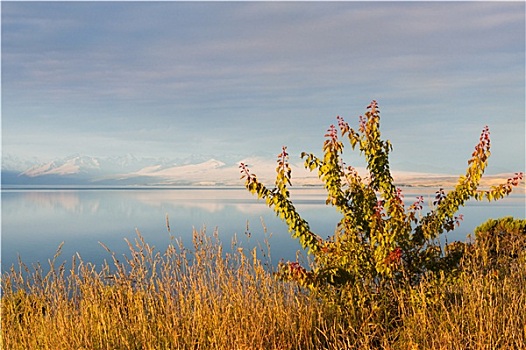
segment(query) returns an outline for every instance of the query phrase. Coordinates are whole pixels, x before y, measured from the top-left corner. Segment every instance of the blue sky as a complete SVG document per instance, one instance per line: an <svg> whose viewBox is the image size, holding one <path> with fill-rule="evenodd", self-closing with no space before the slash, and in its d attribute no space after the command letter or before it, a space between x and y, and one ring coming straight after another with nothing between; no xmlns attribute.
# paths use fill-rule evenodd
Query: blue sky
<svg viewBox="0 0 526 350"><path fill-rule="evenodd" d="M369 102L376 98L382 112L382 132L395 146L390 160L394 169L419 171L439 168L446 172L463 172L484 125L491 126L492 152L488 173L525 171L525 2L300 2L82 2L2 2L2 155L48 160L76 153L95 156L135 155L145 157L183 158L198 154L232 162L250 156L274 157L286 144L294 161L302 151L321 153L324 132L339 114L355 127ZM351 165L360 156L347 154L346 158Z"/></svg>

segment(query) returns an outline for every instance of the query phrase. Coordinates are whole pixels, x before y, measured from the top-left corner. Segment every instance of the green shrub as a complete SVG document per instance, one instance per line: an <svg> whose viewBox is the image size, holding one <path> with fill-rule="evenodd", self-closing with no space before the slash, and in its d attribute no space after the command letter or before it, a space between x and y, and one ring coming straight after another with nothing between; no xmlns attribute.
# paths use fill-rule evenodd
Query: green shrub
<svg viewBox="0 0 526 350"><path fill-rule="evenodd" d="M490 219L475 229L475 242L471 248L474 254L478 257L477 261L480 268L487 272L491 272L498 275L507 275L519 260L526 261L526 220L522 219L515 219L512 217L504 217L499 219Z"/></svg>
<svg viewBox="0 0 526 350"><path fill-rule="evenodd" d="M297 262L282 263L279 268L280 278L294 281L313 290L327 290L333 287L341 291L358 283L372 290L377 290L386 284L403 283L417 284L424 275L441 271L447 273L454 270L462 254L459 246L443 250L437 239L444 232L453 230L463 217L454 213L471 198L478 200L486 199L490 201L502 198L509 194L522 178L524 174L518 173L505 183L487 190L479 190L478 186L485 169L490 152L489 127L485 127L468 163L466 174L460 177L455 188L447 193L442 189L438 190L430 211L425 216L422 212L423 197L419 197L411 206L405 207L401 189L395 187L389 164L389 154L393 145L387 140L382 140L380 130L380 112L375 100L368 106L364 117L360 115L358 131L353 130L341 117L337 117L338 128L331 124L325 136L322 158L312 154L302 153L306 168L317 172L327 191L326 203L335 207L342 215L335 232L326 239L311 230L308 223L299 214L290 198L288 187L291 183L291 169L289 165L287 150L284 146L277 162L275 187L270 189L260 182L244 163L240 165L246 188L264 200L288 226L290 232L314 258L312 266L306 268ZM346 165L342 157L344 145L340 137L348 140L352 149L358 148L365 158L369 175L363 179L352 166Z"/></svg>

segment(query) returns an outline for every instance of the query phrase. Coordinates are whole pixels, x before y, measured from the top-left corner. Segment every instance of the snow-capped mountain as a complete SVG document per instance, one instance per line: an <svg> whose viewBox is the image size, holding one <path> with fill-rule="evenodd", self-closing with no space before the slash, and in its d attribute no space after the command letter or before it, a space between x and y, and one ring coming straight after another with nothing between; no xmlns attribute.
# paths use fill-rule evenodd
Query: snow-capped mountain
<svg viewBox="0 0 526 350"><path fill-rule="evenodd" d="M140 158L130 154L120 157L94 157L76 154L65 158L44 162L32 161L24 161L12 156L4 155L2 165L2 185L128 185L147 185L213 183L224 183L226 173L231 174L229 168L234 169L233 179L238 179L237 166L227 167L225 163L214 159L210 159L196 164L188 164L188 160L183 160L186 164L181 165L175 160L152 158Z"/></svg>
<svg viewBox="0 0 526 350"><path fill-rule="evenodd" d="M63 185L122 186L174 186L183 185L187 186L204 185L227 186L243 186L245 182L241 178L239 164L244 162L249 168L251 174L256 174L259 181L271 186L275 180L276 160L259 157L244 158L238 161L229 163L213 158L205 160L201 157L194 157L176 160L153 158L140 158L129 154L121 157L94 157L82 155L75 155L61 159L29 165L27 161L21 161L17 164L18 157L5 157L9 162L2 162L2 185L38 185L59 186ZM393 176L399 185L422 186L436 186L445 187L454 185L459 177L445 174L434 174L423 172L415 172L393 171ZM298 159L290 162L292 173L292 184L298 186L311 185L323 185L317 176L317 171L311 172L305 169L302 161ZM488 184L499 183L508 178L508 174L500 174L483 177L483 181ZM362 177L367 177L367 171L363 168L356 168Z"/></svg>
<svg viewBox="0 0 526 350"><path fill-rule="evenodd" d="M20 174L24 176L33 177L48 175L64 175L83 174L87 174L100 171L100 164L98 158L76 155L65 159L53 161L46 163L33 166Z"/></svg>
<svg viewBox="0 0 526 350"><path fill-rule="evenodd" d="M166 177L168 178L173 177L175 178L184 175L198 175L204 172L224 167L226 164L220 161L214 159L210 159L210 160L197 164L176 165L168 167L164 167L161 165L156 165L145 167L134 173L128 175L135 176L143 176Z"/></svg>
<svg viewBox="0 0 526 350"><path fill-rule="evenodd" d="M189 158L178 160L147 158L139 158L130 154L120 157L95 157L80 155L75 155L61 159L34 164L21 171L13 170L3 166L2 173L2 184L7 185L113 185L218 185L241 186L245 183L240 178L239 164L242 162L252 167L260 180L270 183L274 183L275 175L276 161L262 158L246 158L240 161L227 163L214 158L201 161L202 157L193 156ZM303 184L317 180L313 174L308 174L299 160L299 164L290 164L297 184Z"/></svg>
<svg viewBox="0 0 526 350"><path fill-rule="evenodd" d="M170 185L185 184L208 184L206 185L232 184L232 179L239 179L237 167L232 165L228 166L224 163L215 159L211 159L197 164L188 164L167 166L157 165L148 166L131 173L124 175L129 178L136 177L151 179L149 181L158 184Z"/></svg>
<svg viewBox="0 0 526 350"><path fill-rule="evenodd" d="M31 158L23 158L10 154L2 153L1 161L2 163L1 165L2 171L22 172L37 164L41 164L42 162L41 160L35 157Z"/></svg>

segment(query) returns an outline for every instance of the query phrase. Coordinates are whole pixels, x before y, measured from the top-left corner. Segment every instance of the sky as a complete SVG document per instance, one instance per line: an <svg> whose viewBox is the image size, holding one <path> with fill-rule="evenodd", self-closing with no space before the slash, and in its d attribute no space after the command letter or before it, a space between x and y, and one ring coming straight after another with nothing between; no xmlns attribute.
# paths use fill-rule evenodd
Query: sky
<svg viewBox="0 0 526 350"><path fill-rule="evenodd" d="M132 154L139 157L189 158L202 156L232 162L251 156L274 158L286 144L293 162L299 161L302 150L320 155L326 130L340 114L354 128L372 99L379 101L382 135L393 143L392 169L463 173L483 127L489 124L493 147L487 173L525 171L525 2L112 2L1 2L2 34L2 156L46 161L78 153L98 157ZM361 165L360 155L347 144L343 155L349 164Z"/></svg>

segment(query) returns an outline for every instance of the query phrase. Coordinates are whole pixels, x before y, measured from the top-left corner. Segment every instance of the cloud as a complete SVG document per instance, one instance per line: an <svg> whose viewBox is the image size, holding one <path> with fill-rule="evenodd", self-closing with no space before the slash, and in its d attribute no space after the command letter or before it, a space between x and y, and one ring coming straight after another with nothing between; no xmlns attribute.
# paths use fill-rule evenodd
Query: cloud
<svg viewBox="0 0 526 350"><path fill-rule="evenodd" d="M424 142L411 151L410 139L402 135L422 135L423 140L433 137L436 129L460 143L440 146L457 156L455 150L472 146L457 131L477 123L484 113L489 124L510 123L517 127L508 131L509 140L524 139L524 10L524 3L442 3L438 2L394 3L309 3L182 3L178 2L140 3L3 3L3 127L8 134L33 137L35 150L78 147L80 138L93 150L104 150L100 141L125 150L141 148L145 152L157 153L164 148L178 152L230 153L240 150L257 153L271 152L285 143L298 152L306 148L319 149L320 137L337 114L344 114L349 121L362 113L370 99L378 99L386 117L382 122L387 135L392 134L394 145L401 144L400 150L421 158L435 151ZM9 136L4 147L15 150L21 143ZM519 143L508 142L507 150L515 149Z"/></svg>

